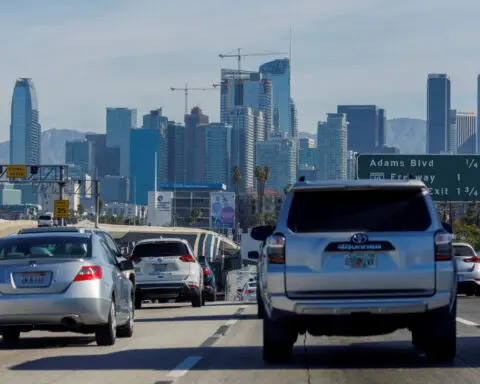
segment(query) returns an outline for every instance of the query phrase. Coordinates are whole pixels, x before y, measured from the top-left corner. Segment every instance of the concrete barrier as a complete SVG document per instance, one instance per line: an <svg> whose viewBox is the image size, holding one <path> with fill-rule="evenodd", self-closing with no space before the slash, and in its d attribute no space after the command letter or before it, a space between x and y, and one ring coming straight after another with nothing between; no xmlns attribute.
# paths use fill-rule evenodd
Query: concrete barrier
<svg viewBox="0 0 480 384"><path fill-rule="evenodd" d="M20 229L27 228L36 227L38 222L34 221L24 220L19 220L15 221L14 220L10 221L6 221L0 222L0 237L8 236L9 235L16 234Z"/></svg>

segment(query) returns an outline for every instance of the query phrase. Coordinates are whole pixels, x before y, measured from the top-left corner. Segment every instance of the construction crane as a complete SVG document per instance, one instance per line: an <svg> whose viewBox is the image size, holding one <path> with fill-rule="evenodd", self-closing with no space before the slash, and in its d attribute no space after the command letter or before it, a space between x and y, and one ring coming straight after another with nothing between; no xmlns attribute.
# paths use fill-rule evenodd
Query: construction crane
<svg viewBox="0 0 480 384"><path fill-rule="evenodd" d="M188 81L183 88L170 87L171 92L172 91L182 91L184 92L185 100L185 115L189 114L188 113L188 96L190 91L203 91L216 90L218 86L218 84L213 84L213 88L189 88L188 85Z"/></svg>
<svg viewBox="0 0 480 384"><path fill-rule="evenodd" d="M281 55L287 55L290 53L286 52L281 52L259 53L252 53L242 54L241 52L241 48L237 48L235 51L228 53L222 54L218 54L221 59L232 57L236 57L238 62L238 72L240 75L241 69L241 59L248 56L260 56ZM235 53L232 52L237 52Z"/></svg>

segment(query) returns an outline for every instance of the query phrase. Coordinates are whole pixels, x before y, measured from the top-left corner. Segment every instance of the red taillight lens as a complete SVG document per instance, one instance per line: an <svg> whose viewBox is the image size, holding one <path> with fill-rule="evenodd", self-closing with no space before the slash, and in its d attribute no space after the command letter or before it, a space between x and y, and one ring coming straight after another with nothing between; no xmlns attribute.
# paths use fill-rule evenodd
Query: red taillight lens
<svg viewBox="0 0 480 384"><path fill-rule="evenodd" d="M206 276L210 274L210 269L208 268L202 268L203 270L203 274Z"/></svg>
<svg viewBox="0 0 480 384"><path fill-rule="evenodd" d="M247 291L246 289L244 293L246 294L250 294L254 293L254 291L249 289L247 289Z"/></svg>
<svg viewBox="0 0 480 384"><path fill-rule="evenodd" d="M132 258L131 256L131 261L133 261L134 263L138 263L142 260L140 259L142 258L138 257L133 256Z"/></svg>
<svg viewBox="0 0 480 384"><path fill-rule="evenodd" d="M452 245L453 235L443 230L440 230L435 233L434 241L435 251L435 261L447 261L452 259L453 253L453 249Z"/></svg>
<svg viewBox="0 0 480 384"><path fill-rule="evenodd" d="M83 266L79 272L78 273L74 280L74 282L100 279L102 278L102 270L100 266Z"/></svg>
<svg viewBox="0 0 480 384"><path fill-rule="evenodd" d="M268 261L271 264L285 264L285 237L280 234L274 234L267 239L266 244L266 249Z"/></svg>
<svg viewBox="0 0 480 384"><path fill-rule="evenodd" d="M472 256L474 257L468 258L463 259L464 262L471 263L480 263L480 257L476 256Z"/></svg>
<svg viewBox="0 0 480 384"><path fill-rule="evenodd" d="M186 262L195 262L195 260L193 256L189 254L187 254L180 257L180 259L181 261Z"/></svg>

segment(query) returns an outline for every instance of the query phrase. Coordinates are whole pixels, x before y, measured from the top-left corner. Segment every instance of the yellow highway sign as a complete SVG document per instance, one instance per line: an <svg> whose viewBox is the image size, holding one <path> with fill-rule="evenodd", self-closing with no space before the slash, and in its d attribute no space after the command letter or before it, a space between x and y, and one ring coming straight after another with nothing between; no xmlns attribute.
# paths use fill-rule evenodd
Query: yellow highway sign
<svg viewBox="0 0 480 384"><path fill-rule="evenodd" d="M7 178L13 179L20 178L26 179L27 175L27 166L25 165L8 165L7 168L6 172Z"/></svg>
<svg viewBox="0 0 480 384"><path fill-rule="evenodd" d="M54 217L57 218L68 218L69 216L69 200L55 200L54 203Z"/></svg>

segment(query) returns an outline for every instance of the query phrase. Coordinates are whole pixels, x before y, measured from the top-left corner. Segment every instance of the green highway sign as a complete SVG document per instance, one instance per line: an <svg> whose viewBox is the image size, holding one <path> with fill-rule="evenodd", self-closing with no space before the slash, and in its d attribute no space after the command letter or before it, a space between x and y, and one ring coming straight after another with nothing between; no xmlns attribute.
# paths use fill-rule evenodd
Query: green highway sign
<svg viewBox="0 0 480 384"><path fill-rule="evenodd" d="M424 182L430 189L432 197L435 201L480 201L480 155L406 155L384 154L360 154L357 159L357 174L359 179L407 179L411 176Z"/></svg>

